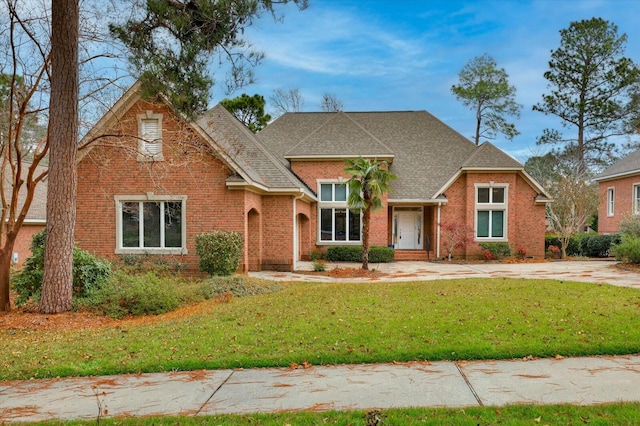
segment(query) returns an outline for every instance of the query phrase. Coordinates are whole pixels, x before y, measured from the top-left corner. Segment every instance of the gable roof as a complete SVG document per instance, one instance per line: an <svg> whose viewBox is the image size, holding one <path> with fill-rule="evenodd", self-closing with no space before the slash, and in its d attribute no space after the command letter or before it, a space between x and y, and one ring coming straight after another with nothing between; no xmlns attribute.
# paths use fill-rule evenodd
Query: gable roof
<svg viewBox="0 0 640 426"><path fill-rule="evenodd" d="M340 157L356 157L360 156L375 157L381 159L393 159L392 150L344 112L326 115L326 120L294 146L285 153L285 158L289 159L296 158L325 158L330 153L335 151L334 147L341 146Z"/></svg>
<svg viewBox="0 0 640 426"><path fill-rule="evenodd" d="M202 115L196 122L217 147L219 153L230 159L236 165L235 170L237 174L244 178L245 183L252 183L262 187L266 190L281 191L303 190L308 195L314 197L313 192L272 154L262 144L248 128L222 106L218 104ZM231 185L239 185L244 183L232 175L226 182Z"/></svg>
<svg viewBox="0 0 640 426"><path fill-rule="evenodd" d="M314 200L315 194L277 159L258 141L253 133L221 105L217 105L204 114L194 122L183 120L208 143L216 154L235 174L227 179L227 186L250 186L265 192L281 192L302 193ZM99 120L82 139L80 146L86 145L99 135L115 121L119 119L141 98L140 82L136 82L123 95ZM79 154L79 161L92 149L90 145ZM180 118L180 114L174 110L166 99L161 98L170 109Z"/></svg>
<svg viewBox="0 0 640 426"><path fill-rule="evenodd" d="M392 159L390 170L398 176L388 199L393 202L426 201L442 200L441 193L448 184L464 170L507 170L524 172L524 166L488 142L478 146L426 111L385 112L286 113L257 134L259 138L287 165L289 160L321 157L338 159L351 156L386 157ZM532 179L526 179L542 194L545 190ZM361 142L350 140L359 136L363 138Z"/></svg>
<svg viewBox="0 0 640 426"><path fill-rule="evenodd" d="M640 173L640 148L615 163L593 178L596 181L600 181L612 179Z"/></svg>

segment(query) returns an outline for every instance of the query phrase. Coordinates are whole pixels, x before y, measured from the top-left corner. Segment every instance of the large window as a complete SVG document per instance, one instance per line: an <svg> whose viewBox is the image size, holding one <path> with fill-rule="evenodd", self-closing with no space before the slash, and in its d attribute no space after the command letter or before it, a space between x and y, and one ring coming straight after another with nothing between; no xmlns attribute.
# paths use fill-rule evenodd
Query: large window
<svg viewBox="0 0 640 426"><path fill-rule="evenodd" d="M640 214L640 184L637 184L633 186L633 213L636 214Z"/></svg>
<svg viewBox="0 0 640 426"><path fill-rule="evenodd" d="M614 214L615 198L615 189L613 188L608 188L607 193L607 216L613 216Z"/></svg>
<svg viewBox="0 0 640 426"><path fill-rule="evenodd" d="M320 183L319 188L319 230L321 242L360 242L361 238L361 216L360 211L353 211L347 208L347 188L345 184L341 183Z"/></svg>
<svg viewBox="0 0 640 426"><path fill-rule="evenodd" d="M170 200L148 200L118 199L117 204L118 210L117 253L184 253L185 246L184 205L184 199Z"/></svg>
<svg viewBox="0 0 640 426"><path fill-rule="evenodd" d="M475 235L477 239L498 239L502 240L506 239L507 215L507 186L482 186L478 185L476 188L476 224Z"/></svg>

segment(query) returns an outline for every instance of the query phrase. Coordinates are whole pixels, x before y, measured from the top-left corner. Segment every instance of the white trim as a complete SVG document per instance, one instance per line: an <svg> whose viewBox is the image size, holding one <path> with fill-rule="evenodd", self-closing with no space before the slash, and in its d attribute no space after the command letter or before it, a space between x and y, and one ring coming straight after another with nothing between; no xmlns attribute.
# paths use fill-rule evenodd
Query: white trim
<svg viewBox="0 0 640 426"><path fill-rule="evenodd" d="M340 177L336 179L316 179L317 185L317 222L316 245L357 245L362 244L362 211L360 211L359 218L360 225L359 227L359 240L349 240L349 218L352 213L348 206L349 187L346 184L347 179ZM345 209L345 240L334 240L335 226L335 209ZM331 240L322 240L322 210L331 209L332 213ZM326 184L332 185L332 201L322 201L321 185ZM336 185L345 185L345 201L335 201L335 189Z"/></svg>
<svg viewBox="0 0 640 426"><path fill-rule="evenodd" d="M474 183L474 241L479 242L508 242L508 211L509 183L496 183L491 181L487 183ZM478 215L479 211L489 211L489 235L492 235L491 228L492 221L491 219L493 211L503 211L503 237L478 237ZM493 203L491 188L504 188L504 203ZM489 202L485 203L480 203L478 200L478 190L481 188L489 188Z"/></svg>
<svg viewBox="0 0 640 426"><path fill-rule="evenodd" d="M299 188L300 194L297 196L293 197L293 248L292 267L292 271L296 271L299 249L299 234L298 236L299 227L297 211L297 200L301 199L305 196L304 188Z"/></svg>
<svg viewBox="0 0 640 426"><path fill-rule="evenodd" d="M138 126L138 148L137 161L141 162L158 161L164 161L163 151L162 132L163 125L162 120L163 116L148 109L145 113L136 115ZM148 134L144 124L149 122L155 122L157 127L155 136L152 140L147 138Z"/></svg>
<svg viewBox="0 0 640 426"><path fill-rule="evenodd" d="M632 184L632 203L631 212L635 215L640 214L640 182Z"/></svg>
<svg viewBox="0 0 640 426"><path fill-rule="evenodd" d="M186 202L188 197L185 195L155 195L152 191L142 195L118 195L114 196L116 216L116 241L115 254L173 254L177 255L188 254L187 245L187 234L186 230L187 226L186 220L187 216L187 210ZM182 205L181 208L181 233L182 247L173 247L169 248L159 247L143 247L131 248L122 246L122 202L151 202L153 201L160 202L169 202L180 201ZM141 234L140 241L144 240ZM163 235L163 229L161 229L161 235Z"/></svg>
<svg viewBox="0 0 640 426"><path fill-rule="evenodd" d="M596 177L592 178L593 181L598 182L604 182L610 180L612 180L627 176L632 175L640 174L640 169L634 169L636 170L627 171L614 174L601 177Z"/></svg>
<svg viewBox="0 0 640 426"><path fill-rule="evenodd" d="M354 159L362 157L363 158L374 158L380 161L386 161L391 163L396 156L392 154L346 154L332 155L322 154L320 155L300 155L298 156L294 155L284 156L284 158L288 160L307 161L318 161L322 160L337 161L342 161L346 158Z"/></svg>
<svg viewBox="0 0 640 426"><path fill-rule="evenodd" d="M615 214L615 187L609 187L607 188L606 207L606 213L607 217L613 217Z"/></svg>

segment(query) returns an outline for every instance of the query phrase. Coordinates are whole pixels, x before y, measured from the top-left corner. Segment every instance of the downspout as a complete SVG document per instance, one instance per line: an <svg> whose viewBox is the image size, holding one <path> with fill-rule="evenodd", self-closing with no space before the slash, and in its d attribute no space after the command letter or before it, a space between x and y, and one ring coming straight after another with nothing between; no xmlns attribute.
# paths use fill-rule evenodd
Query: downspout
<svg viewBox="0 0 640 426"><path fill-rule="evenodd" d="M440 249L441 227L441 204L442 203L438 202L437 213L437 222L436 243L436 259L440 259Z"/></svg>
<svg viewBox="0 0 640 426"><path fill-rule="evenodd" d="M296 271L297 267L298 241L299 243L298 232L297 214L296 201L304 197L304 189L299 187L300 195L293 197L293 241L292 271Z"/></svg>

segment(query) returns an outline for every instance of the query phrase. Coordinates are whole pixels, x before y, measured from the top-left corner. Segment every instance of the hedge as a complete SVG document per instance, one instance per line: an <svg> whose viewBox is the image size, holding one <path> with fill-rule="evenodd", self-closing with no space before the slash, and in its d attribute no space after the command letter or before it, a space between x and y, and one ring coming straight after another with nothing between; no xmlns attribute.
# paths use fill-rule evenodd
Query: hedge
<svg viewBox="0 0 640 426"><path fill-rule="evenodd" d="M327 248L326 259L330 261L353 262L362 262L362 246L332 246ZM388 247L376 246L371 246L369 249L369 262L374 263L388 263L394 261L394 249Z"/></svg>

